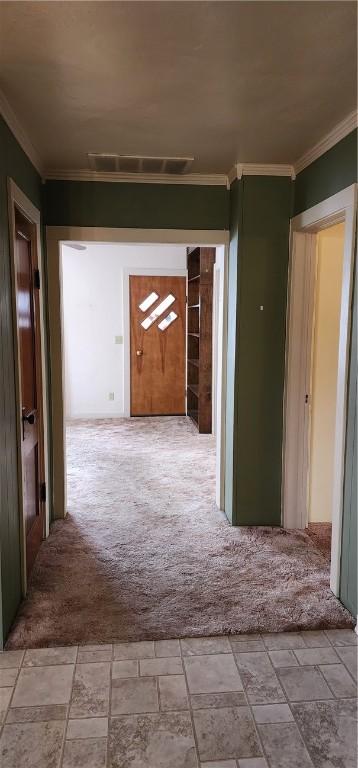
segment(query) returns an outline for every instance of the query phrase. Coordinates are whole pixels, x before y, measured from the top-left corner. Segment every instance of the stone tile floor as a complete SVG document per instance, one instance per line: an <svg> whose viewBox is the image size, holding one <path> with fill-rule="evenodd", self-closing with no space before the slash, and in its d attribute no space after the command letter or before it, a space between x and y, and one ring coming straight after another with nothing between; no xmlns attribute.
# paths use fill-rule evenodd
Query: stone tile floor
<svg viewBox="0 0 358 768"><path fill-rule="evenodd" d="M0 652L0 768L167 768L357 768L357 636L350 630L323 631L151 641L107 645Z"/></svg>

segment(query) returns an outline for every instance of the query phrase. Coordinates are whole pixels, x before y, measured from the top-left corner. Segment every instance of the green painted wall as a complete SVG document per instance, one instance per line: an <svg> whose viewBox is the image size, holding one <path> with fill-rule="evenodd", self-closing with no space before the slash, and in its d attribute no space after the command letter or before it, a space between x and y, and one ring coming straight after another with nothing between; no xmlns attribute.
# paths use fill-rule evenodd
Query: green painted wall
<svg viewBox="0 0 358 768"><path fill-rule="evenodd" d="M357 181L357 131L356 129L297 175L295 182L294 203L294 214L300 213L352 184Z"/></svg>
<svg viewBox="0 0 358 768"><path fill-rule="evenodd" d="M248 176L232 186L229 300L229 311L233 320L229 324L229 349L228 372L228 406L227 419L235 424L233 446L229 455L234 468L228 475L227 504L229 510L229 498L232 487L232 507L230 517L235 525L280 525L281 518L282 435L286 304L289 245L289 224L292 206L292 183L289 178L260 176L252 177ZM237 297L237 305L235 318L235 301Z"/></svg>
<svg viewBox="0 0 358 768"><path fill-rule="evenodd" d="M9 230L7 192L7 177L11 177L35 205L40 209L42 187L40 177L4 122L0 117L0 431L1 439L0 462L0 534L1 562L2 606L0 611L3 625L3 632L5 637L13 620L21 598L20 545L17 475L15 390L12 311L10 273Z"/></svg>
<svg viewBox="0 0 358 768"><path fill-rule="evenodd" d="M229 229L229 192L225 186L178 185L67 181L47 181L46 186L46 225L73 226L141 228L195 229Z"/></svg>

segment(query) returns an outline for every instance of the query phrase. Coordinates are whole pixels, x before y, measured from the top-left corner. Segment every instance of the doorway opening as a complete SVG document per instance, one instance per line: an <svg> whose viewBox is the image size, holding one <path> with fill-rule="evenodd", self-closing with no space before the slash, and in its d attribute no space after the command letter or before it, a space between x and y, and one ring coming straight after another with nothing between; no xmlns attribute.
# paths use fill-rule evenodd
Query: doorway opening
<svg viewBox="0 0 358 768"><path fill-rule="evenodd" d="M225 246L206 248L159 244L94 243L81 241L61 244L61 280L64 410L67 436L79 420L94 421L120 419L138 419L131 429L139 428L138 418L147 432L150 425L144 425L143 419L158 419L152 425L159 425L159 420L172 417L172 429L182 421L191 434L196 435L202 449L205 437L198 434L188 416L192 416L193 400L199 401L199 393L210 412L207 428L198 430L208 434L206 441L213 465L210 484L217 507L223 511L224 487L224 389L225 375L226 293ZM188 266L192 253L201 250L212 254L211 283L201 290L201 298L194 306L192 276ZM199 354L193 355L193 345L202 350L199 364ZM209 380L203 389L204 377Z"/></svg>
<svg viewBox="0 0 358 768"><path fill-rule="evenodd" d="M344 244L344 223L340 223L318 232L316 239L315 270L314 276L312 324L309 407L309 449L307 495L307 531L321 551L330 559L331 553L331 541L332 521L335 433L335 425L339 352L340 305L342 289Z"/></svg>
<svg viewBox="0 0 358 768"><path fill-rule="evenodd" d="M285 402L285 431L283 457L283 527L305 529L330 561L330 587L337 597L340 593L340 575L346 433L347 387L351 330L351 313L354 255L356 207L356 184L346 189L292 219L292 234L288 300Z"/></svg>

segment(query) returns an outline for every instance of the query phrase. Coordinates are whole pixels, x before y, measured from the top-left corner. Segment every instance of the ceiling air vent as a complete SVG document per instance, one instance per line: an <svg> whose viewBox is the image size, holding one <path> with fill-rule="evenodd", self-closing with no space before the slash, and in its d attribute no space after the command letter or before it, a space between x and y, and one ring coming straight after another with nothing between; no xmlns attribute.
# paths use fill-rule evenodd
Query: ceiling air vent
<svg viewBox="0 0 358 768"><path fill-rule="evenodd" d="M103 173L119 173L117 172L128 173L161 174L175 174L180 175L188 172L190 166L195 158L137 156L133 156L99 153L88 153L89 165L92 170Z"/></svg>

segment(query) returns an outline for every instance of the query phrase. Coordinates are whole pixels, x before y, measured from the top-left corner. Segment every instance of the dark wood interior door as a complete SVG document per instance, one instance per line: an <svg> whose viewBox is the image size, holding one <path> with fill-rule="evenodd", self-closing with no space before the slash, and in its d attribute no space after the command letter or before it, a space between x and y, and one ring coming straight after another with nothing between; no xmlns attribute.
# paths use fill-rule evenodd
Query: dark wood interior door
<svg viewBox="0 0 358 768"><path fill-rule="evenodd" d="M39 311L39 276L33 226L16 211L15 225L16 305L20 364L21 452L23 488L23 510L26 541L26 563L27 575L31 571L44 534L44 504L45 500L42 399L41 362L41 345Z"/></svg>
<svg viewBox="0 0 358 768"><path fill-rule="evenodd" d="M130 276L130 317L131 335L130 339L131 383L131 415L136 416L185 414L185 335L186 313L186 277L158 276Z"/></svg>

